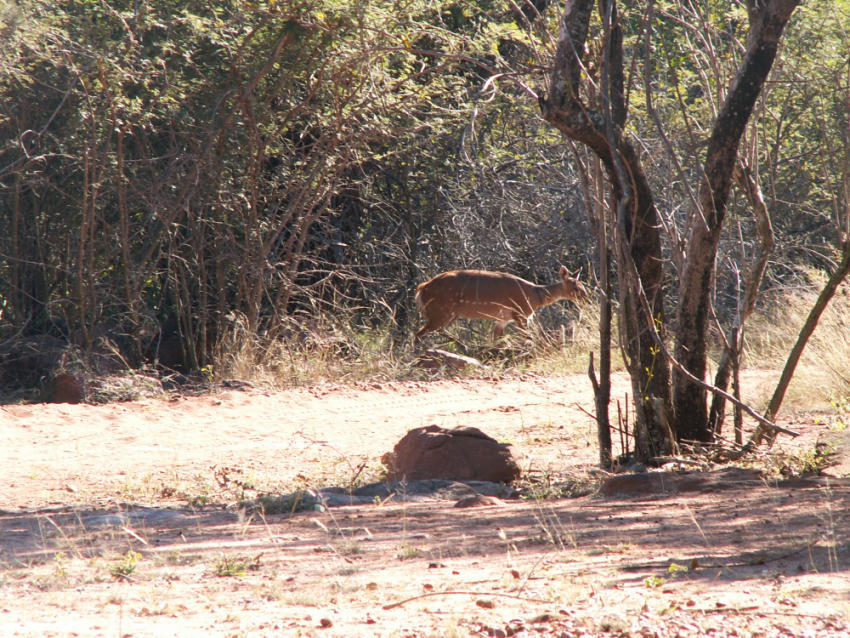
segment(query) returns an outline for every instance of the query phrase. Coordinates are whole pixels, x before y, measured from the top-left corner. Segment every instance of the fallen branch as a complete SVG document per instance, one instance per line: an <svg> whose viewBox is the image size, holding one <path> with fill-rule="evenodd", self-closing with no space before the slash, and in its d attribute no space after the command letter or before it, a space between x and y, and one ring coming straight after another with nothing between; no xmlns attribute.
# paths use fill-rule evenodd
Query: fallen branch
<svg viewBox="0 0 850 638"><path fill-rule="evenodd" d="M775 554L770 556L763 554L754 555L751 559L725 563L721 562L704 563L695 557L689 560L694 566L690 569L726 569L738 567L752 567L787 559L803 551L809 550L822 540L822 535L785 552ZM668 569L675 561L664 560L651 563L632 563L619 567L625 572L661 569Z"/></svg>
<svg viewBox="0 0 850 638"><path fill-rule="evenodd" d="M803 352L821 317L841 284L850 273L850 240L845 240L842 246L842 258L840 263L831 275L821 291L804 324L800 331L797 339L788 356L777 386L765 412L766 419L773 419L778 412L792 378ZM751 439L745 446L745 450L760 442L767 435L769 447L774 443L776 428L769 435L760 426ZM763 420L761 425L767 425Z"/></svg>
<svg viewBox="0 0 850 638"><path fill-rule="evenodd" d="M765 610L762 605L751 605L743 607L738 607L724 606L704 608L690 607L682 606L677 608L677 611L682 611L697 614L722 613L739 613L743 614L752 613L757 613L762 616L786 617L801 618L810 618L824 620L825 616L817 614L809 614L797 612L785 611L775 611Z"/></svg>
<svg viewBox="0 0 850 638"><path fill-rule="evenodd" d="M409 602L429 597L448 595L454 595L492 597L498 597L507 598L529 602L543 604L553 604L553 601L526 597L517 595L501 593L488 592L464 591L461 590L457 591L430 592L411 597L394 603L383 605L383 610L388 610L399 607Z"/></svg>

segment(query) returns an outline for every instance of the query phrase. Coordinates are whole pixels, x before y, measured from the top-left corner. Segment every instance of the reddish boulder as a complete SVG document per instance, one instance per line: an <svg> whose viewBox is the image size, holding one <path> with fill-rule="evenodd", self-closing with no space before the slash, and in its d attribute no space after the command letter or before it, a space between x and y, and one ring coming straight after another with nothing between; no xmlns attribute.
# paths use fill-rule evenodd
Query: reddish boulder
<svg viewBox="0 0 850 638"><path fill-rule="evenodd" d="M482 362L474 358L449 352L441 349L432 348L419 355L414 364L431 372L436 372L444 368L454 371L461 371L468 367L479 368L486 368Z"/></svg>
<svg viewBox="0 0 850 638"><path fill-rule="evenodd" d="M467 481L511 482L519 476L520 471L509 449L509 445L499 443L476 428L464 427L449 429L434 425L410 430L396 445L392 453L384 455L382 461L389 471L390 480L409 480L441 479Z"/></svg>

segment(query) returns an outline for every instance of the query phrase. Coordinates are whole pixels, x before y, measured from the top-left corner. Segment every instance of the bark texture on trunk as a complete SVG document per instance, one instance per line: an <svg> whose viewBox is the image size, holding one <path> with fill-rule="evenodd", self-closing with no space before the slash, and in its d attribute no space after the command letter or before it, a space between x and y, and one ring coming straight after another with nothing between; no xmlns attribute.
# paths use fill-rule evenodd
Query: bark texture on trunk
<svg viewBox="0 0 850 638"><path fill-rule="evenodd" d="M687 254L680 282L680 297L675 328L676 343L674 356L692 374L699 379L706 379L706 338L716 255L735 167L739 143L774 61L782 32L799 0L749 0L750 29L744 57L714 124L709 141L703 176L698 195L698 207L687 243ZM709 426L706 390L674 369L673 376L673 400L677 438L704 441L712 440L712 432Z"/></svg>

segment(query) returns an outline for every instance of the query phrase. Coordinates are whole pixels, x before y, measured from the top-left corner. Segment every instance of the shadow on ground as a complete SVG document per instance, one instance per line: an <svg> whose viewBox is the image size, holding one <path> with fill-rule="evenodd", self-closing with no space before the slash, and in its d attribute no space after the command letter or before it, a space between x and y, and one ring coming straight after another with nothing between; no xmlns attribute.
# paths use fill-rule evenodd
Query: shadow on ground
<svg viewBox="0 0 850 638"><path fill-rule="evenodd" d="M576 555L577 569L587 567L577 557L582 556L615 569L625 583L661 571L691 578L749 579L763 577L765 570L847 572L850 562L850 479L806 478L776 482L763 479L756 471L733 469L715 472L657 473L619 477L603 489L606 494L565 500L488 500L489 506L457 509L453 501L471 490L467 485L453 490L439 485L434 498L415 498L422 492L409 485L410 499L400 503L398 496L372 503L279 514L212 506L196 509L123 504L112 508L63 507L19 512L0 512L0 561L7 567L29 566L50 560L59 552L81 558L102 557L132 549L141 553L225 551L230 548L290 558L353 542L391 549L415 543L418 555L434 560L483 557L508 550L522 555L557 551Z"/></svg>

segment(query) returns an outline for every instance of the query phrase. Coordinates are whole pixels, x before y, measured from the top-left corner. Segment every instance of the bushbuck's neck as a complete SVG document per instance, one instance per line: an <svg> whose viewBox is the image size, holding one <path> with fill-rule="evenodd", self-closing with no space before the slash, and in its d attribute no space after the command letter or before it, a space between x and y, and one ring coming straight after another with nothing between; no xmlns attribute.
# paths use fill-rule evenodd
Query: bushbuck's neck
<svg viewBox="0 0 850 638"><path fill-rule="evenodd" d="M537 286L537 291L539 296L540 306L544 306L549 305L561 299L565 298L563 283L553 283L553 284Z"/></svg>

